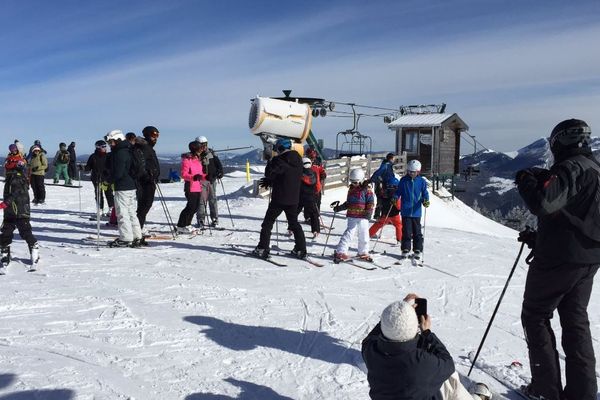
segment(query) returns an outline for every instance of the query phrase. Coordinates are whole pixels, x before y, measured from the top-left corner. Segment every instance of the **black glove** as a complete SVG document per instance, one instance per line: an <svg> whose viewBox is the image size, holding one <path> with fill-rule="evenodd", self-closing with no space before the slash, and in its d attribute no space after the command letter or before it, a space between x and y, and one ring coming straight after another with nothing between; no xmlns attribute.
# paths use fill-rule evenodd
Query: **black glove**
<svg viewBox="0 0 600 400"><path fill-rule="evenodd" d="M538 182L545 182L550 179L551 175L550 171L546 169L537 167L530 168L524 169L517 172L515 178L515 182L518 186L524 179L533 178Z"/></svg>
<svg viewBox="0 0 600 400"><path fill-rule="evenodd" d="M527 225L526 229L520 232L517 240L524 243L529 247L527 248L533 249L535 248L535 244L537 237L537 232L530 227L528 226Z"/></svg>
<svg viewBox="0 0 600 400"><path fill-rule="evenodd" d="M35 166L36 167L32 167L32 172L34 172L38 171L39 167Z"/></svg>
<svg viewBox="0 0 600 400"><path fill-rule="evenodd" d="M330 206L332 208L334 208L339 205L340 202L339 201L335 201L331 203Z"/></svg>
<svg viewBox="0 0 600 400"><path fill-rule="evenodd" d="M339 206L335 206L334 208L333 206L333 211L337 213L338 212L342 211L343 209L343 207Z"/></svg>
<svg viewBox="0 0 600 400"><path fill-rule="evenodd" d="M271 187L272 183L271 179L266 177L264 177L259 180L259 186L266 189L270 187Z"/></svg>
<svg viewBox="0 0 600 400"><path fill-rule="evenodd" d="M202 180L202 175L198 174L197 174L193 176L193 180L195 181L199 181Z"/></svg>
<svg viewBox="0 0 600 400"><path fill-rule="evenodd" d="M217 179L222 179L224 175L223 172L218 172L217 175Z"/></svg>

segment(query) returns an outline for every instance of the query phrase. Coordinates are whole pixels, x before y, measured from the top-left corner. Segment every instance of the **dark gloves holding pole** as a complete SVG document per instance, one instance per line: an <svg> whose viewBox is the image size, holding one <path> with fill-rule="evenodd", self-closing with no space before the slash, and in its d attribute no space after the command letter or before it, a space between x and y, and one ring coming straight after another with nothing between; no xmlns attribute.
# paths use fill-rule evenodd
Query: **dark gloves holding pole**
<svg viewBox="0 0 600 400"><path fill-rule="evenodd" d="M530 227L526 226L525 230L524 230L520 232L517 240L520 242L524 243L529 247L527 248L533 249L535 248L535 244L537 237L537 232Z"/></svg>
<svg viewBox="0 0 600 400"><path fill-rule="evenodd" d="M196 181L201 181L202 179L202 175L198 174L197 174L193 176L193 180Z"/></svg>
<svg viewBox="0 0 600 400"><path fill-rule="evenodd" d="M272 182L270 178L264 177L259 180L259 186L262 188L266 189L272 186Z"/></svg>
<svg viewBox="0 0 600 400"><path fill-rule="evenodd" d="M549 180L552 176L549 170L537 167L530 168L524 169L517 172L515 178L515 184L519 185L528 181L535 181L535 183L543 183Z"/></svg>

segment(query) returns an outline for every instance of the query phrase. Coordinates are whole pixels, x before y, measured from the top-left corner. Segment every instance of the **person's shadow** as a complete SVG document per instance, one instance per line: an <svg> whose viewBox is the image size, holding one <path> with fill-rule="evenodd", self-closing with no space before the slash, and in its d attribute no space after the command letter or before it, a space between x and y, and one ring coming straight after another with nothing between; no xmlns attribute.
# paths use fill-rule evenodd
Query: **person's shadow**
<svg viewBox="0 0 600 400"><path fill-rule="evenodd" d="M21 391L5 394L0 394L0 400L29 400L33 399L56 400L71 400L75 398L75 392L68 389L45 389L43 390L29 390ZM7 388L15 383L17 376L14 374L0 374L0 390Z"/></svg>
<svg viewBox="0 0 600 400"><path fill-rule="evenodd" d="M191 394L185 397L185 400L293 400L292 398L280 395L270 388L249 382L237 380L233 378L224 379L231 384L240 388L241 390L237 397L231 397L226 395L222 395L209 393L197 393Z"/></svg>
<svg viewBox="0 0 600 400"><path fill-rule="evenodd" d="M236 351L247 351L261 347L272 348L296 354L305 357L337 364L357 365L361 358L360 352L351 348L339 340L319 331L308 331L297 332L275 327L249 326L226 322L213 317L203 316L187 316L183 320L198 325L207 327L201 331L209 338L220 345Z"/></svg>

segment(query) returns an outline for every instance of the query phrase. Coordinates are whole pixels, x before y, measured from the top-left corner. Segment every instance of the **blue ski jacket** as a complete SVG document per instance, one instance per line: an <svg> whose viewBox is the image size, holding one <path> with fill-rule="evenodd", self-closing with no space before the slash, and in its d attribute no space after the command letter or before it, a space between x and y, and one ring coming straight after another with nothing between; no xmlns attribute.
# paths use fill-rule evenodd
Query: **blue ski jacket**
<svg viewBox="0 0 600 400"><path fill-rule="evenodd" d="M394 197L401 199L401 216L406 217L411 217L420 218L422 214L422 208L421 206L424 201L429 201L429 193L428 193L426 180L421 176L416 176L413 180L409 175L405 175L400 181Z"/></svg>

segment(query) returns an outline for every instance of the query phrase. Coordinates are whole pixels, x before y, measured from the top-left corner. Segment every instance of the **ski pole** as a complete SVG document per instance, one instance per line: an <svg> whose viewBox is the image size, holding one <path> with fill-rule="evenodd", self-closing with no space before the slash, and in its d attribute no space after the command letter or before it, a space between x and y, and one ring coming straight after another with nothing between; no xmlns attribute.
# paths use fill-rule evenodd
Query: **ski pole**
<svg viewBox="0 0 600 400"><path fill-rule="evenodd" d="M337 213L334 209L334 214L332 218L329 230L327 233L326 239L323 250L322 255L323 256L324 256L328 242L331 231L333 227L333 224ZM334 208L338 206L339 205L339 201L336 201L330 204Z"/></svg>
<svg viewBox="0 0 600 400"><path fill-rule="evenodd" d="M156 186L158 190L160 202L166 217L168 226L169 226L169 230L175 240L177 236L175 226L168 210L168 208L162 191L157 181Z"/></svg>
<svg viewBox="0 0 600 400"><path fill-rule="evenodd" d="M510 281L512 277L520 258L525 245L525 241L521 245L518 255L508 277L505 285L488 324L480 344L478 348L474 358L471 366L467 375L468 378L475 364L492 324L501 303Z"/></svg>
<svg viewBox="0 0 600 400"><path fill-rule="evenodd" d="M79 205L79 214L81 214L82 210L81 191L81 171L78 167L78 185Z"/></svg>
<svg viewBox="0 0 600 400"><path fill-rule="evenodd" d="M228 211L233 229L235 227L230 209L230 208L225 190L223 183L221 179L219 179L219 181L223 190L224 196L228 210Z"/></svg>
<svg viewBox="0 0 600 400"><path fill-rule="evenodd" d="M209 231L209 235L212 236L212 232L209 215L208 210L208 205L207 198L206 200L202 194L201 195L201 200L202 200L204 205L205 223L208 227ZM210 185L210 181L208 186L213 186L211 185Z"/></svg>
<svg viewBox="0 0 600 400"><path fill-rule="evenodd" d="M427 207L425 207L424 214L423 224L422 231L422 239L424 243L425 234L426 222L427 211ZM421 253L421 263L424 264L424 244Z"/></svg>
<svg viewBox="0 0 600 400"><path fill-rule="evenodd" d="M100 249L99 247L100 235L100 196L104 196L103 195L101 188L101 184L99 181L96 187L96 201L97 205L96 209L97 233L97 251L101 250Z"/></svg>
<svg viewBox="0 0 600 400"><path fill-rule="evenodd" d="M382 235L384 229L387 223L388 218L389 220L389 215L393 206L391 203L390 206L386 215L384 221L383 225L381 229L381 234L379 235L378 236L376 241L372 249L372 252L374 252L377 245Z"/></svg>

